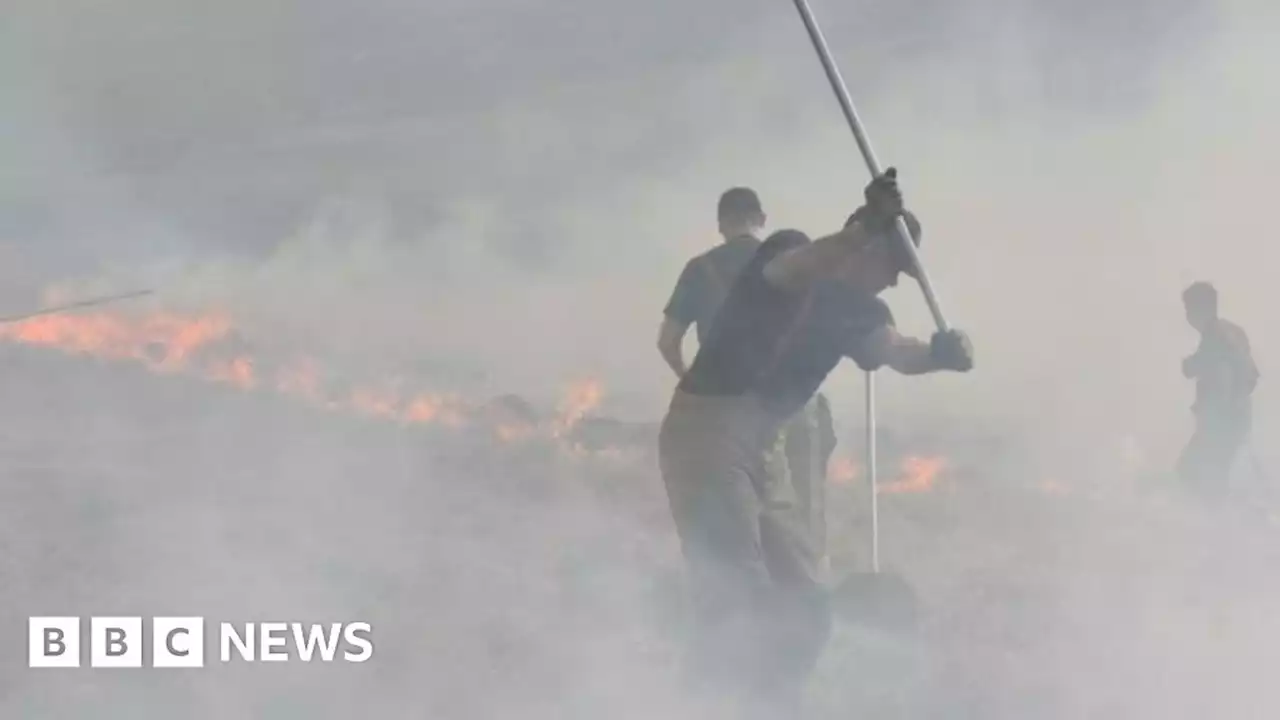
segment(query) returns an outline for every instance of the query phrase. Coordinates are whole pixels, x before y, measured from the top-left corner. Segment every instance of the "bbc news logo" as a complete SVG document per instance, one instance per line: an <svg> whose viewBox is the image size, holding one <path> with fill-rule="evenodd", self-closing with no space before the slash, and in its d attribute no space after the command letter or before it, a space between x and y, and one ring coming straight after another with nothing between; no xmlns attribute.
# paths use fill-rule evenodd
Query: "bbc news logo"
<svg viewBox="0 0 1280 720"><path fill-rule="evenodd" d="M372 627L366 622L318 624L264 622L239 624L219 622L217 636L218 661L222 663L242 662L286 662L296 659L304 662L312 661L363 663L373 655ZM82 622L80 617L30 617L29 622L29 668L73 668L81 666L82 652L87 644L89 667L140 668L144 666L144 648L148 646L142 617L89 617L87 640L82 642ZM205 622L201 617L153 617L149 626L150 666L158 668L202 668L206 661Z"/></svg>

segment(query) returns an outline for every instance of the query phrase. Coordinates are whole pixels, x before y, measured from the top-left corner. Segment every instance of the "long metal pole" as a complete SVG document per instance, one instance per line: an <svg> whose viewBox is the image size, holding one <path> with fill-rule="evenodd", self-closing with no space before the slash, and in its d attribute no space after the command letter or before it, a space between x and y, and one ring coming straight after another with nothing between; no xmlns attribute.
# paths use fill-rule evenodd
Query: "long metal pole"
<svg viewBox="0 0 1280 720"><path fill-rule="evenodd" d="M878 508L877 440L876 424L874 372L867 372L865 376L866 380L865 396L866 400L866 448L865 452L871 512L872 546L872 568L875 573L879 573Z"/></svg>
<svg viewBox="0 0 1280 720"><path fill-rule="evenodd" d="M872 177L878 177L882 171L841 75L831 55L824 37L806 0L793 0L799 12L821 62L832 89L835 94ZM945 331L950 328L943 315L931 282L923 266L904 220L900 217L896 224L897 234L916 270L916 276L938 330Z"/></svg>
<svg viewBox="0 0 1280 720"><path fill-rule="evenodd" d="M834 61L820 28L806 0L793 0L805 26L829 82L870 173L873 178L882 175L881 167L853 103L840 72ZM874 372L866 372L866 462L872 514L872 564L874 572L879 572L878 510L878 486L876 452L876 424ZM949 329L931 282L917 252L904 219L899 218L895 226L899 240L916 270L915 274L938 331L945 331Z"/></svg>

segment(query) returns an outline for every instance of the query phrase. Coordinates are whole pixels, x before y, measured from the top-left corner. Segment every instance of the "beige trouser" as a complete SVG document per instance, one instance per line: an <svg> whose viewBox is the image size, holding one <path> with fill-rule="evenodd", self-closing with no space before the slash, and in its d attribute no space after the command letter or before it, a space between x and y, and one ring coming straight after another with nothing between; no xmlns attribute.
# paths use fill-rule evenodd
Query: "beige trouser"
<svg viewBox="0 0 1280 720"><path fill-rule="evenodd" d="M1178 473L1186 487L1207 500L1221 500L1229 494L1231 471L1241 450L1247 442L1251 426L1251 418L1247 412L1200 414L1196 416L1195 430L1178 461Z"/></svg>
<svg viewBox="0 0 1280 720"><path fill-rule="evenodd" d="M824 574L828 571L826 507L826 489L829 461L835 441L830 411L825 398L818 394L785 425L769 455L770 473L793 488L799 515Z"/></svg>
<svg viewBox="0 0 1280 720"><path fill-rule="evenodd" d="M782 424L754 396L706 397L676 392L659 434L659 459L668 498L687 564L695 618L689 665L696 679L774 702L796 697L827 640L831 621L816 556L790 484L770 467Z"/></svg>

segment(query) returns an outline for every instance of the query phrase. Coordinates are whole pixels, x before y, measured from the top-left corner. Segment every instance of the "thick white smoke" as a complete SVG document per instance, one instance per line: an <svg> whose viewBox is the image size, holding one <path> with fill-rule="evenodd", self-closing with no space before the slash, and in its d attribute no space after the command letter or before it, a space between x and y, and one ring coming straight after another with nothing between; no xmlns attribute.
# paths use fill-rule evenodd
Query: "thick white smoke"
<svg viewBox="0 0 1280 720"><path fill-rule="evenodd" d="M832 230L858 201L866 175L790 3L395 3L51 3L19 0L0 27L6 97L0 107L0 298L22 310L50 285L85 293L155 285L172 306L229 308L246 331L265 339L298 338L356 362L425 357L447 381L550 398L570 378L600 377L619 414L656 419L672 383L653 346L661 307L684 260L714 243L713 200L728 185L749 184L761 193L773 227ZM1277 10L1248 0L1082 3L916 2L816 5L883 161L897 166L926 230L924 256L952 323L973 334L979 369L968 377L881 378L881 421L902 436L929 427L970 451L958 430L989 430L1016 445L971 482L1063 485L1077 493L1050 512L997 495L960 502L919 538L904 530L892 543L936 605L990 610L981 630L1008 624L1016 640L975 639L974 688L1019 687L1024 700L967 707L969 717L1161 717L1227 692L1259 703L1272 628L1260 613L1276 588L1250 580L1268 544L1250 530L1228 535L1199 512L1150 506L1134 486L1170 466L1188 428L1189 389L1177 367L1196 339L1181 318L1180 289L1197 278L1218 284L1225 314L1249 330L1262 374L1255 445L1264 467L1280 463L1267 441L1277 425L1268 389L1279 347L1267 327L1276 252L1266 236L1280 92L1270 79ZM191 603L227 613L372 613L395 630L376 678L335 675L349 698L298 704L314 716L373 707L378 717L568 717L556 703L577 697L575 712L666 709L668 621L651 621L674 555L653 473L629 479L644 488L643 518L608 515L609 502L529 503L530 485L573 473L517 464L526 477L510 478L473 457L461 462L412 435L351 428L189 388L166 395L139 378L13 355L11 407L41 410L6 418L11 466L7 607L32 615L53 604L74 612L182 611ZM193 718L273 711L271 696L311 697L316 678L245 674L151 688L96 675L83 683L48 674L11 707L83 709L110 697ZM858 431L862 377L845 368L829 384L844 438ZM889 293L901 327L925 335L930 321L913 285ZM839 688L855 658L829 657L824 698L839 712ZM991 648L1031 657L1042 673L1009 680L1017 665ZM988 599L964 600L972 587L995 588Z"/></svg>

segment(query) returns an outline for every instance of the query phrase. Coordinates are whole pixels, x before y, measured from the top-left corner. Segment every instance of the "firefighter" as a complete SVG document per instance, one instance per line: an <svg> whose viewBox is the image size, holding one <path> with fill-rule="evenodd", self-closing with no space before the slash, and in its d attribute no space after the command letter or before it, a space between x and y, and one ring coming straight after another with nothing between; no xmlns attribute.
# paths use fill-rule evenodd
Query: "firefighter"
<svg viewBox="0 0 1280 720"><path fill-rule="evenodd" d="M660 355L678 378L684 375L686 367L683 355L683 342L689 328L694 326L699 346L704 342L718 311L734 281L760 245L760 236L768 219L757 193L749 187L733 187L722 193L717 205L717 225L723 240L719 245L689 260L682 271L664 310L657 343ZM770 453L771 502L796 505L821 567L827 568L825 504L827 471L836 442L832 415L828 400L820 392L785 425Z"/></svg>
<svg viewBox="0 0 1280 720"><path fill-rule="evenodd" d="M1218 311L1218 292L1211 283L1197 281L1185 289L1182 296L1187 322L1200 334L1200 341L1194 353L1182 361L1183 376L1195 381L1195 400L1193 405L1194 431L1179 460L1178 473L1184 484L1206 498L1221 499L1227 491L1230 472L1240 450L1247 440L1252 424L1251 396L1260 377L1245 333L1239 326L1220 317Z"/></svg>
<svg viewBox="0 0 1280 720"><path fill-rule="evenodd" d="M811 400L829 373L846 356L866 371L884 366L907 375L972 369L972 347L962 331L946 331L925 342L898 334L889 307L876 296L915 269L892 226L904 214L918 244L921 225L905 210L892 168L866 187L865 205L842 230L814 241L798 230L777 231L760 244L731 287L691 366L681 376L659 434L659 465L686 561L695 620L686 666L700 688L742 699L766 717L791 717L800 701L801 689L827 641L832 618L811 542L794 507L768 502L768 456L782 426Z"/></svg>
<svg viewBox="0 0 1280 720"><path fill-rule="evenodd" d="M682 271L664 310L657 346L662 357L678 378L685 374L686 368L682 349L684 337L691 326L695 327L699 344L703 343L718 310L734 281L760 245L760 236L767 219L756 191L746 187L733 187L721 194L717 206L718 228L723 240L719 245L688 261Z"/></svg>

